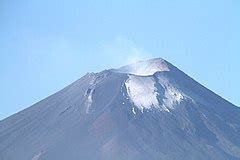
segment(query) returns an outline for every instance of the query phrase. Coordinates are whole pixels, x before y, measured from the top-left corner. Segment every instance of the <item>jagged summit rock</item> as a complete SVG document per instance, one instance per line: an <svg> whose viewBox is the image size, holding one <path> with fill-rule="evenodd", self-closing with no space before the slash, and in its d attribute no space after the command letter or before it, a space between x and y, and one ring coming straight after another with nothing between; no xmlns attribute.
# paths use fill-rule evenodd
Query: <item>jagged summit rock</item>
<svg viewBox="0 0 240 160"><path fill-rule="evenodd" d="M162 59L150 59L152 60L143 61L132 64L116 69L112 69L97 73L89 73L67 87L30 107L1 121L0 122L0 160L77 160L81 159L96 160L179 160L204 160L208 159L215 160L235 160L240 159L240 109L203 86L191 78L168 62Z"/></svg>

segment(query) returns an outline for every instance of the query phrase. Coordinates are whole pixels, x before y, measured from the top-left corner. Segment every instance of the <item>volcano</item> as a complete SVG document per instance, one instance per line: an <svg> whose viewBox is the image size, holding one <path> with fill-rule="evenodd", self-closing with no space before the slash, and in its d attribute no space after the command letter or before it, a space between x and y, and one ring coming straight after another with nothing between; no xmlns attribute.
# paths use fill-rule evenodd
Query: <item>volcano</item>
<svg viewBox="0 0 240 160"><path fill-rule="evenodd" d="M28 108L5 119L0 122L0 159L3 160L194 160L240 160L240 108L227 101L194 80L167 61L158 58L139 62L124 66L118 69L110 69L97 73L89 73L60 91L52 95Z"/></svg>

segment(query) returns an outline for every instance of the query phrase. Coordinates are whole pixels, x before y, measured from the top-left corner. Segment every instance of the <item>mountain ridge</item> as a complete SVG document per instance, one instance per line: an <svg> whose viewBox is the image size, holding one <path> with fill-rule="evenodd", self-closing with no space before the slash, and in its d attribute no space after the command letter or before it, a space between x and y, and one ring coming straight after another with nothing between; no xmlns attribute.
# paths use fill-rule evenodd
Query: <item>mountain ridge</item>
<svg viewBox="0 0 240 160"><path fill-rule="evenodd" d="M174 160L181 159L195 159L199 160L210 159L222 160L229 159L236 160L240 158L240 127L239 123L240 111L237 107L206 88L165 60L159 59L137 62L133 66L129 65L116 69L105 70L101 72L87 74L81 78L58 92L35 104L33 106L7 118L0 122L0 159L14 160L17 159L26 159L33 160L56 159L60 160L71 159L88 159L92 160L99 159L113 159L120 160L125 159L129 160L164 159Z"/></svg>

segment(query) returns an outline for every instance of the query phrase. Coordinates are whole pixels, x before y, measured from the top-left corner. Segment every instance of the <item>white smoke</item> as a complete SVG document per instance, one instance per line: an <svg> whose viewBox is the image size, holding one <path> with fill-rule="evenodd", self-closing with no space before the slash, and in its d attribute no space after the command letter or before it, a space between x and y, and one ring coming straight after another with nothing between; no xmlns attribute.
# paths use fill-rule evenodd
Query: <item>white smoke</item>
<svg viewBox="0 0 240 160"><path fill-rule="evenodd" d="M147 52L141 47L139 46L134 42L133 41L123 37L117 37L112 41L103 45L103 55L108 59L111 64L112 67L117 68L125 65L134 63L139 61L148 59L153 58L153 56Z"/></svg>

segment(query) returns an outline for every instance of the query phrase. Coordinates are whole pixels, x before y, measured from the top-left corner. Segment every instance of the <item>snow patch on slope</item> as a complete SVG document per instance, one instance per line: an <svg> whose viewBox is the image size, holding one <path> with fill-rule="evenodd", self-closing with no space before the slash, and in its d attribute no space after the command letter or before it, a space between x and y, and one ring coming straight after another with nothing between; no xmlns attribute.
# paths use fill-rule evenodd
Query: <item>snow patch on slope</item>
<svg viewBox="0 0 240 160"><path fill-rule="evenodd" d="M163 100L165 105L172 109L173 109L175 105L180 103L184 98L184 95L177 89L171 86L168 86L166 91L165 92L165 99Z"/></svg>
<svg viewBox="0 0 240 160"><path fill-rule="evenodd" d="M133 105L132 111L134 115L136 112L134 106L141 110L142 113L144 109L147 110L151 109L156 108L162 111L166 111L169 112L173 109L183 101L187 96L182 92L175 86L168 81L164 79L160 79L156 80L153 76L144 76L128 75L128 79L126 80L125 85L127 92L128 97L131 102Z"/></svg>
<svg viewBox="0 0 240 160"><path fill-rule="evenodd" d="M164 97L163 101L165 106L167 106L167 108L174 109L174 108L176 105L181 103L187 96L182 92L178 89L172 84L167 80L162 78L160 78L158 83L160 83L164 89Z"/></svg>
<svg viewBox="0 0 240 160"><path fill-rule="evenodd" d="M135 76L129 75L129 77L125 83L128 95L134 106L135 106L143 112L143 109L149 109L153 107L158 108L159 108L159 103L157 97L158 94L155 87L155 82L153 78L151 77L145 77ZM133 110L133 113L136 114L135 110Z"/></svg>

